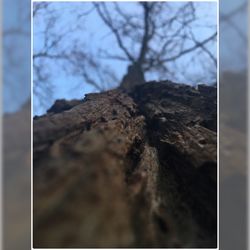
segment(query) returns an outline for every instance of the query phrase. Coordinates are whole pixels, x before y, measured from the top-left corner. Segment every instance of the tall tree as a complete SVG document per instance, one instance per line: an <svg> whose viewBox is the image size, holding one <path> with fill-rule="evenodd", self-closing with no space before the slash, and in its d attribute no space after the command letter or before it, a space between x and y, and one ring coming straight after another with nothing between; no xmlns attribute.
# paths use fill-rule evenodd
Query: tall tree
<svg viewBox="0 0 250 250"><path fill-rule="evenodd" d="M34 30L38 30L36 21L40 21L40 26L43 26L41 37L35 35L34 70L35 92L40 95L38 89L51 89L51 71L47 65L59 65L69 73L78 77L80 84L85 83L100 91L123 84L134 78L140 81L148 80L154 78L158 80L168 79L193 83L202 81L209 83L216 81L216 69L217 65L216 48L217 29L215 19L213 24L207 24L205 20L207 13L204 9L204 3L195 3L191 2L181 3L153 2L119 3L115 2L96 2L92 3L57 3L43 4L35 3L34 12ZM98 32L107 34L97 40L91 41L94 45L86 42L86 33L95 32L90 24L92 19L101 26ZM126 75L120 75L119 65L128 69ZM65 18L70 21L62 26L60 26ZM109 46L103 46L106 39L110 42ZM68 9L67 15L61 10ZM190 71L191 64L193 67Z"/></svg>

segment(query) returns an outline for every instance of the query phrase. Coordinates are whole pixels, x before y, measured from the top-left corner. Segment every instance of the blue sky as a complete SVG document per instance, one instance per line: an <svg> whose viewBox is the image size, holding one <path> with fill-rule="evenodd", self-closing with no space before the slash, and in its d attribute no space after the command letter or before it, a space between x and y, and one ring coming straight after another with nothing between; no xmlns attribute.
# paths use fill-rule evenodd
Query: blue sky
<svg viewBox="0 0 250 250"><path fill-rule="evenodd" d="M3 3L3 74L3 104L4 112L15 112L30 96L30 91L31 59L31 49L30 30L29 19L30 15L27 6L31 2L28 0L4 0Z"/></svg>
<svg viewBox="0 0 250 250"><path fill-rule="evenodd" d="M13 36L4 36L4 52L3 56L4 66L4 81L3 92L4 112L14 112L17 110L27 101L31 94L30 89L30 38L29 31L30 25L29 14L30 0L3 0L3 30L16 29L25 31L25 35L23 35L18 33ZM220 32L221 41L220 54L221 70L241 70L246 68L246 45L239 38L233 29L229 27L221 27ZM74 77L67 75L65 76L59 72L55 72L57 73L56 79L53 83L55 90L55 94L53 100L57 98L65 98L69 99L74 98L82 98L86 92L92 92L91 88L86 86L79 91L77 84L72 84L74 81ZM227 13L241 4L245 0L220 0L220 11L223 13ZM247 19L246 11L234 17L235 22L242 30L246 35ZM97 19L93 17L94 21L90 23L98 29ZM121 74L125 71L125 66L119 65L118 69L120 70ZM9 47L14 54L11 58L9 54ZM46 111L42 109L36 113L42 113ZM103 38L104 42L108 43L104 36ZM93 40L89 39L92 45ZM51 105L50 101L47 105Z"/></svg>
<svg viewBox="0 0 250 250"><path fill-rule="evenodd" d="M98 49L110 51L111 46L112 48L112 53L117 53L121 54L113 35L94 10L90 15L81 22L79 29L67 35L65 40L63 38L62 46L66 47L75 39L82 41L83 46L87 46L87 50L94 53ZM60 69L58 65L53 62L46 65L50 71L52 75L50 79L53 86L53 97L50 99L48 98L47 106L40 105L39 100L39 96L34 96L34 114L37 115L43 114L53 103L57 99L63 98L67 99L78 98L76 99L83 98L86 93L96 91L93 87L86 84L80 79L71 74ZM202 3L196 3L196 13L199 19L193 23L193 30L195 35L198 40L204 40L216 30L217 16L217 6L215 2L206 2ZM59 33L64 31L67 33L67 28L71 27L75 27L76 21L76 16L82 11L87 11L93 7L91 3L75 3L53 3L52 8L60 14L55 28ZM42 32L44 29L45 14L40 14L34 21L34 53L43 47L44 35ZM183 67L193 74L204 74L203 69L197 64L189 64L190 56L183 57L176 66L176 71L181 71ZM101 62L114 70L119 80L126 73L127 67L127 63L112 60L100 59ZM138 13L140 10L135 3L127 2L121 4L121 7L126 11ZM179 82L185 82L191 84L195 84L182 76L181 74L177 74L173 79L166 75L166 79L167 79ZM151 74L146 74L147 80L157 80L157 74ZM173 2L169 4L174 9L183 3ZM216 44L211 48L216 57ZM118 83L109 83L111 88L117 86ZM207 83L209 83L213 80L207 79ZM206 25L214 27L205 27Z"/></svg>

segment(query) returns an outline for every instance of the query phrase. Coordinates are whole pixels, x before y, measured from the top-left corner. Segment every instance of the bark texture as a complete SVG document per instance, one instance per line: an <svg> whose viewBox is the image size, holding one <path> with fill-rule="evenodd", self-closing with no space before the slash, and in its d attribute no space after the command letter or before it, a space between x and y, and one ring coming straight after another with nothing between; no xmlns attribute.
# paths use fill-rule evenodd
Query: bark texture
<svg viewBox="0 0 250 250"><path fill-rule="evenodd" d="M62 105L57 102L55 111L51 108L48 114L34 119L33 151L34 167L33 173L34 201L34 247L181 247L217 247L217 127L216 88L205 86L192 87L185 85L168 82L151 82L135 87L129 94L117 89L98 94L88 94L83 101L77 101Z"/></svg>

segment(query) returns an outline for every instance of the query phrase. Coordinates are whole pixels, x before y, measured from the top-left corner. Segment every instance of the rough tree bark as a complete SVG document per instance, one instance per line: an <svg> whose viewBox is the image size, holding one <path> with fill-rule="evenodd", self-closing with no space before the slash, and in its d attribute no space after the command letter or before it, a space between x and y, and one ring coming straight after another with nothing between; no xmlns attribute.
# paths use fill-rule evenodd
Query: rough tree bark
<svg viewBox="0 0 250 250"><path fill-rule="evenodd" d="M195 88L185 85L168 82L151 82L136 87L128 94L119 89L108 91L103 93L87 95L83 101L67 103L57 102L46 115L34 119L33 155L34 159L33 185L34 189L34 247L216 247L217 243L217 153L216 88L205 86Z"/></svg>

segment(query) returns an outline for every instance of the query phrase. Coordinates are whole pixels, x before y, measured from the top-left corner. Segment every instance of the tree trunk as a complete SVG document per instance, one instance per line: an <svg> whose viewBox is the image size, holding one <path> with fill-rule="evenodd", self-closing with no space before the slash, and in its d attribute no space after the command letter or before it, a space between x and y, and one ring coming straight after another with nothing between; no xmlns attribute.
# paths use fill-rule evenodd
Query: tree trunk
<svg viewBox="0 0 250 250"><path fill-rule="evenodd" d="M150 82L136 87L131 93L127 94L118 89L96 94L90 94L82 101L77 102L71 107L62 105L53 112L53 106L48 114L34 119L33 149L34 167L33 173L34 209L34 247L127 247L216 247L217 243L217 127L216 88L205 86L195 88L185 85L168 82Z"/></svg>

